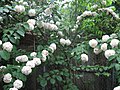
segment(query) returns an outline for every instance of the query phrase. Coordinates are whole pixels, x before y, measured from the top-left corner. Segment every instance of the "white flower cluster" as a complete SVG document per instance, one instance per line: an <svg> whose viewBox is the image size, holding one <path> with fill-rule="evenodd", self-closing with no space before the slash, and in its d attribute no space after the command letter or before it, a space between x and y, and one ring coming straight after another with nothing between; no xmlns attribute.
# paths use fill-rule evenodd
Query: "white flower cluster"
<svg viewBox="0 0 120 90"><path fill-rule="evenodd" d="M49 7L44 10L44 12L46 16L50 16L52 13L52 8L54 8L54 5L52 4L50 4Z"/></svg>
<svg viewBox="0 0 120 90"><path fill-rule="evenodd" d="M84 11L82 15L81 13L81 15L77 17L77 22L75 23L77 23L85 17L88 16L94 16L98 15L96 12L86 11L85 12Z"/></svg>
<svg viewBox="0 0 120 90"><path fill-rule="evenodd" d="M110 36L108 35L103 35L102 37L102 41L105 42L107 42L110 38Z"/></svg>
<svg viewBox="0 0 120 90"><path fill-rule="evenodd" d="M25 7L22 5L16 5L15 7L15 11L19 13L25 12Z"/></svg>
<svg viewBox="0 0 120 90"><path fill-rule="evenodd" d="M64 46L65 45L69 46L70 44L71 46L71 41L68 39L64 40L66 39L62 38L60 40L60 44Z"/></svg>
<svg viewBox="0 0 120 90"><path fill-rule="evenodd" d="M112 39L110 43L110 44L112 48L117 47L120 41L117 39Z"/></svg>
<svg viewBox="0 0 120 90"><path fill-rule="evenodd" d="M41 64L41 62L40 58L34 57L33 60L27 61L26 66L23 66L23 68L21 70L22 73L26 75L28 75L32 72L32 68L36 68L34 67L37 66Z"/></svg>
<svg viewBox="0 0 120 90"><path fill-rule="evenodd" d="M29 31L34 30L35 25L36 21L35 19L30 19L26 22L29 24Z"/></svg>
<svg viewBox="0 0 120 90"><path fill-rule="evenodd" d="M9 42L5 42L5 44L4 42L2 46L3 48L3 49L9 52L11 52L13 48L13 45ZM2 43L2 42L1 40L0 43L1 45Z"/></svg>
<svg viewBox="0 0 120 90"><path fill-rule="evenodd" d="M12 87L14 88L10 88L9 90L17 90L19 89Z"/></svg>
<svg viewBox="0 0 120 90"><path fill-rule="evenodd" d="M89 41L89 45L93 48L95 48L98 44L97 40L93 39Z"/></svg>
<svg viewBox="0 0 120 90"><path fill-rule="evenodd" d="M113 89L114 90L120 90L120 86L118 86Z"/></svg>
<svg viewBox="0 0 120 90"><path fill-rule="evenodd" d="M36 57L37 53L35 52L33 52L29 55L32 57Z"/></svg>
<svg viewBox="0 0 120 90"><path fill-rule="evenodd" d="M46 16L48 16L52 14L52 9L50 8L46 8L44 11Z"/></svg>
<svg viewBox="0 0 120 90"><path fill-rule="evenodd" d="M64 35L62 31L58 31L57 34L62 37L64 36Z"/></svg>
<svg viewBox="0 0 120 90"><path fill-rule="evenodd" d="M14 88L15 88L19 89L23 87L23 82L21 80L17 79L18 80L15 80L13 84Z"/></svg>
<svg viewBox="0 0 120 90"><path fill-rule="evenodd" d="M101 8L97 10L100 11L106 11L106 12L111 14L114 18L119 19L120 19L118 15L109 7L107 8Z"/></svg>
<svg viewBox="0 0 120 90"><path fill-rule="evenodd" d="M97 40L93 39L89 41L89 43L90 47L94 48L93 52L96 54L98 54L103 51L106 52L104 54L107 59L111 56L116 54L115 50L109 49L108 48L108 43L109 41L107 40L111 40L109 44L112 48L113 48L117 47L120 41L117 39L116 40L117 36L116 34L111 34L110 36L108 35L104 35L103 34L102 39L101 43L103 44L100 44L100 48L96 47L98 46L98 44ZM108 41L108 42L107 43L107 41Z"/></svg>
<svg viewBox="0 0 120 90"><path fill-rule="evenodd" d="M81 54L81 59L83 62L87 62L88 60L88 55L86 54Z"/></svg>
<svg viewBox="0 0 120 90"><path fill-rule="evenodd" d="M36 14L36 13L35 9L31 9L28 11L28 15L31 16L35 16Z"/></svg>
<svg viewBox="0 0 120 90"><path fill-rule="evenodd" d="M49 54L49 52L47 50L43 50L42 53L42 61L45 62L47 58L47 57Z"/></svg>
<svg viewBox="0 0 120 90"><path fill-rule="evenodd" d="M110 56L115 55L115 51L113 50L106 50L105 53L105 57L108 59Z"/></svg>
<svg viewBox="0 0 120 90"><path fill-rule="evenodd" d="M12 80L12 75L9 73L8 73L4 75L3 80L5 83L10 83Z"/></svg>
<svg viewBox="0 0 120 90"><path fill-rule="evenodd" d="M53 54L56 49L56 45L57 44L53 43L48 47L52 50L52 52Z"/></svg>
<svg viewBox="0 0 120 90"><path fill-rule="evenodd" d="M28 59L27 55L23 55L16 57L16 59L15 59L18 63L21 62L27 62L28 60Z"/></svg>
<svg viewBox="0 0 120 90"><path fill-rule="evenodd" d="M56 30L54 31L58 30L58 27L54 24L42 22L42 26L44 29L48 29L52 31L53 31Z"/></svg>

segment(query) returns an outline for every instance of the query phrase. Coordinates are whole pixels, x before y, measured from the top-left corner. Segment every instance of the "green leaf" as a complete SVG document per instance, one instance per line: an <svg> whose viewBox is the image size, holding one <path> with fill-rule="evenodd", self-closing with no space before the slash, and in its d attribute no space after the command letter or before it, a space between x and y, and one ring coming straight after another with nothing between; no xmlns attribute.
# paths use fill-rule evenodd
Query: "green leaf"
<svg viewBox="0 0 120 90"><path fill-rule="evenodd" d="M55 84L56 80L55 82L55 79L51 78L50 81L51 84Z"/></svg>
<svg viewBox="0 0 120 90"><path fill-rule="evenodd" d="M25 31L21 29L17 30L17 33L22 36L24 37L25 35Z"/></svg>
<svg viewBox="0 0 120 90"><path fill-rule="evenodd" d="M45 87L47 84L47 80L44 79L46 78L42 78L40 81L40 85L43 87Z"/></svg>
<svg viewBox="0 0 120 90"><path fill-rule="evenodd" d="M4 50L0 51L0 53L1 58L3 58L5 60L9 60L10 59L10 55L9 52L8 52Z"/></svg>
<svg viewBox="0 0 120 90"><path fill-rule="evenodd" d="M56 77L58 81L62 81L62 77L60 76L58 76Z"/></svg>
<svg viewBox="0 0 120 90"><path fill-rule="evenodd" d="M115 68L117 71L120 70L120 64L117 64L116 63Z"/></svg>
<svg viewBox="0 0 120 90"><path fill-rule="evenodd" d="M10 37L9 40L13 43L14 43L15 45L16 41L14 37Z"/></svg>

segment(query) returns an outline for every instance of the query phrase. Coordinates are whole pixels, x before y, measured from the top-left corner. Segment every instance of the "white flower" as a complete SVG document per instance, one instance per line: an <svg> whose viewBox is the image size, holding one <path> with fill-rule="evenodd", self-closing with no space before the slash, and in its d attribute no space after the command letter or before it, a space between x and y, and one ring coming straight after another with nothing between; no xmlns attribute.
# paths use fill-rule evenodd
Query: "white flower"
<svg viewBox="0 0 120 90"><path fill-rule="evenodd" d="M49 54L49 52L47 50L43 50L42 52L42 56L48 56Z"/></svg>
<svg viewBox="0 0 120 90"><path fill-rule="evenodd" d="M45 55L43 55L41 60L43 61L41 62L45 62L47 58Z"/></svg>
<svg viewBox="0 0 120 90"><path fill-rule="evenodd" d="M51 15L52 13L51 8L46 8L44 11L47 16Z"/></svg>
<svg viewBox="0 0 120 90"><path fill-rule="evenodd" d="M2 45L2 41L0 39L0 45Z"/></svg>
<svg viewBox="0 0 120 90"><path fill-rule="evenodd" d="M3 17L0 16L0 22L4 21L3 20Z"/></svg>
<svg viewBox="0 0 120 90"><path fill-rule="evenodd" d="M10 42L7 42L3 43L3 49L9 52L11 52L13 48L13 46Z"/></svg>
<svg viewBox="0 0 120 90"><path fill-rule="evenodd" d="M110 56L115 55L115 51L113 50L106 50L105 53L105 57L108 59Z"/></svg>
<svg viewBox="0 0 120 90"><path fill-rule="evenodd" d="M25 7L21 5L16 5L15 7L15 11L19 13L21 13L25 11Z"/></svg>
<svg viewBox="0 0 120 90"><path fill-rule="evenodd" d="M28 15L31 16L35 16L36 14L36 13L35 9L31 9L28 11Z"/></svg>
<svg viewBox="0 0 120 90"><path fill-rule="evenodd" d="M101 49L97 48L94 48L93 52L97 55L98 54L101 52Z"/></svg>
<svg viewBox="0 0 120 90"><path fill-rule="evenodd" d="M15 58L17 59L14 59L18 62L27 62L28 61L28 57L26 55L22 55Z"/></svg>
<svg viewBox="0 0 120 90"><path fill-rule="evenodd" d="M83 62L87 62L88 60L88 55L86 54L81 54L81 59Z"/></svg>
<svg viewBox="0 0 120 90"><path fill-rule="evenodd" d="M56 23L57 26L60 26L61 23L58 21Z"/></svg>
<svg viewBox="0 0 120 90"><path fill-rule="evenodd" d="M110 38L118 38L118 36L114 33L110 35Z"/></svg>
<svg viewBox="0 0 120 90"><path fill-rule="evenodd" d="M19 89L23 86L23 82L20 80L18 79L14 81L13 86L18 89Z"/></svg>
<svg viewBox="0 0 120 90"><path fill-rule="evenodd" d="M26 22L29 24L35 25L36 21L35 19L30 19Z"/></svg>
<svg viewBox="0 0 120 90"><path fill-rule="evenodd" d="M95 9L99 6L96 4L92 6L91 7L91 8Z"/></svg>
<svg viewBox="0 0 120 90"><path fill-rule="evenodd" d="M102 3L104 5L106 5L106 0L102 0L101 4Z"/></svg>
<svg viewBox="0 0 120 90"><path fill-rule="evenodd" d="M89 41L89 45L93 48L95 48L98 44L97 40L93 39Z"/></svg>
<svg viewBox="0 0 120 90"><path fill-rule="evenodd" d="M35 66L35 64L33 60L32 61L28 61L26 64L26 66L28 66L32 68L36 67Z"/></svg>
<svg viewBox="0 0 120 90"><path fill-rule="evenodd" d="M102 41L105 42L110 38L109 35L103 35L102 37Z"/></svg>
<svg viewBox="0 0 120 90"><path fill-rule="evenodd" d="M35 52L33 52L29 55L32 57L36 57L37 53Z"/></svg>
<svg viewBox="0 0 120 90"><path fill-rule="evenodd" d="M56 33L62 37L64 36L63 32L62 31L58 31L58 33Z"/></svg>
<svg viewBox="0 0 120 90"><path fill-rule="evenodd" d="M101 46L101 50L106 51L107 49L108 44L107 43L103 43Z"/></svg>
<svg viewBox="0 0 120 90"><path fill-rule="evenodd" d="M29 24L29 31L35 30L33 29L35 28L33 24Z"/></svg>
<svg viewBox="0 0 120 90"><path fill-rule="evenodd" d="M8 90L19 90L16 88L11 88Z"/></svg>
<svg viewBox="0 0 120 90"><path fill-rule="evenodd" d="M120 90L120 86L118 86L113 89L114 90Z"/></svg>
<svg viewBox="0 0 120 90"><path fill-rule="evenodd" d="M0 69L5 69L7 67L5 66L0 66Z"/></svg>
<svg viewBox="0 0 120 90"><path fill-rule="evenodd" d="M68 47L71 43L71 42L68 38L66 41L65 39L65 43Z"/></svg>
<svg viewBox="0 0 120 90"><path fill-rule="evenodd" d="M3 80L5 83L10 83L12 79L12 77L10 73L8 73L4 75Z"/></svg>
<svg viewBox="0 0 120 90"><path fill-rule="evenodd" d="M29 66L23 66L23 68L21 70L22 73L26 75L29 75L32 71L31 67Z"/></svg>
<svg viewBox="0 0 120 90"><path fill-rule="evenodd" d="M110 45L113 47L111 48L117 47L120 41L117 39L112 39L110 43Z"/></svg>
<svg viewBox="0 0 120 90"><path fill-rule="evenodd" d="M28 6L28 3L26 2L21 3L26 6Z"/></svg>
<svg viewBox="0 0 120 90"><path fill-rule="evenodd" d="M76 30L78 27L77 23L74 27Z"/></svg>
<svg viewBox="0 0 120 90"><path fill-rule="evenodd" d="M40 58L33 58L33 60L36 66L40 65L41 63L41 62Z"/></svg>
<svg viewBox="0 0 120 90"><path fill-rule="evenodd" d="M50 47L54 49L55 51L56 49L56 45L57 44L54 43L50 44Z"/></svg>
<svg viewBox="0 0 120 90"><path fill-rule="evenodd" d="M60 40L60 44L64 46L66 44L66 40L62 38Z"/></svg>

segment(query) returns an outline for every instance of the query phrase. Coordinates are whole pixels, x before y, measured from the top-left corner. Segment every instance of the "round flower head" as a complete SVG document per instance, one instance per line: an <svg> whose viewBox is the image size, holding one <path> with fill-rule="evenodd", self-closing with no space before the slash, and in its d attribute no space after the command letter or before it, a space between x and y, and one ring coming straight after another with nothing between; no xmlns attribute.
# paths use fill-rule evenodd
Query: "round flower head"
<svg viewBox="0 0 120 90"><path fill-rule="evenodd" d="M66 44L66 40L62 38L60 40L60 44L64 46Z"/></svg>
<svg viewBox="0 0 120 90"><path fill-rule="evenodd" d="M71 43L71 42L68 38L66 41L65 39L65 43L68 47Z"/></svg>
<svg viewBox="0 0 120 90"><path fill-rule="evenodd" d="M51 8L46 8L44 11L47 16L51 15L52 13Z"/></svg>
<svg viewBox="0 0 120 90"><path fill-rule="evenodd" d="M88 55L86 54L81 54L81 59L83 62L87 62L88 60Z"/></svg>
<svg viewBox="0 0 120 90"><path fill-rule="evenodd" d="M101 51L102 50L98 48L94 48L94 52L96 55L100 53Z"/></svg>
<svg viewBox="0 0 120 90"><path fill-rule="evenodd" d="M35 52L33 52L29 55L32 57L36 57L37 53Z"/></svg>
<svg viewBox="0 0 120 90"><path fill-rule="evenodd" d="M89 45L93 48L95 48L98 44L97 40L93 39L89 41Z"/></svg>
<svg viewBox="0 0 120 90"><path fill-rule="evenodd" d="M32 72L32 70L30 66L24 66L21 71L23 74L28 75Z"/></svg>
<svg viewBox="0 0 120 90"><path fill-rule="evenodd" d="M4 83L10 83L12 79L12 77L10 73L8 73L4 75L3 79Z"/></svg>
<svg viewBox="0 0 120 90"><path fill-rule="evenodd" d="M14 88L10 88L9 90L17 90L19 89L12 87Z"/></svg>
<svg viewBox="0 0 120 90"><path fill-rule="evenodd" d="M2 45L2 41L0 39L0 45Z"/></svg>
<svg viewBox="0 0 120 90"><path fill-rule="evenodd" d="M48 58L44 55L43 55L41 60L43 61L41 62L45 62L47 59Z"/></svg>
<svg viewBox="0 0 120 90"><path fill-rule="evenodd" d="M57 44L54 43L50 44L50 47L54 49L55 51L56 49L56 45Z"/></svg>
<svg viewBox="0 0 120 90"><path fill-rule="evenodd" d="M113 48L118 46L119 42L119 40L117 39L112 39L110 43L110 44L112 47Z"/></svg>
<svg viewBox="0 0 120 90"><path fill-rule="evenodd" d="M62 37L64 36L63 32L62 31L58 31L58 33L57 34Z"/></svg>
<svg viewBox="0 0 120 90"><path fill-rule="evenodd" d="M35 9L31 9L28 11L28 15L31 16L35 16L36 12Z"/></svg>
<svg viewBox="0 0 120 90"><path fill-rule="evenodd" d="M110 35L110 38L118 38L117 34L114 33Z"/></svg>
<svg viewBox="0 0 120 90"><path fill-rule="evenodd" d="M21 13L25 11L25 7L21 5L16 5L15 7L15 11L19 13Z"/></svg>
<svg viewBox="0 0 120 90"><path fill-rule="evenodd" d="M107 43L103 43L101 46L101 50L106 51L107 49L108 44Z"/></svg>
<svg viewBox="0 0 120 90"><path fill-rule="evenodd" d="M28 66L32 68L36 67L35 66L35 65L34 61L28 61L26 64L26 66Z"/></svg>
<svg viewBox="0 0 120 90"><path fill-rule="evenodd" d="M109 35L103 35L102 37L102 41L105 42L110 38Z"/></svg>
<svg viewBox="0 0 120 90"><path fill-rule="evenodd" d="M28 61L28 57L26 55L22 55L15 58L17 59L14 59L18 62L27 62Z"/></svg>
<svg viewBox="0 0 120 90"><path fill-rule="evenodd" d="M118 86L113 89L114 90L120 90L120 86Z"/></svg>
<svg viewBox="0 0 120 90"><path fill-rule="evenodd" d="M9 42L5 42L5 44L4 42L2 46L3 48L3 49L9 52L11 52L13 48L13 45Z"/></svg>
<svg viewBox="0 0 120 90"><path fill-rule="evenodd" d="M26 22L29 24L33 25L34 26L36 22L36 20L34 19L30 19Z"/></svg>
<svg viewBox="0 0 120 90"><path fill-rule="evenodd" d="M23 84L24 83L20 80L18 79L14 81L13 86L18 89L22 88Z"/></svg>
<svg viewBox="0 0 120 90"><path fill-rule="evenodd" d="M33 61L35 64L37 66L41 64L41 62L40 58L33 58Z"/></svg>
<svg viewBox="0 0 120 90"><path fill-rule="evenodd" d="M110 56L115 55L115 51L113 50L106 50L105 53L105 57L108 59Z"/></svg>
<svg viewBox="0 0 120 90"><path fill-rule="evenodd" d="M47 50L43 50L42 52L42 56L48 56L49 54L49 52Z"/></svg>

